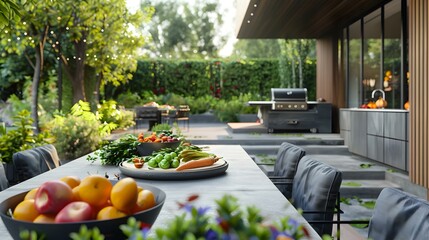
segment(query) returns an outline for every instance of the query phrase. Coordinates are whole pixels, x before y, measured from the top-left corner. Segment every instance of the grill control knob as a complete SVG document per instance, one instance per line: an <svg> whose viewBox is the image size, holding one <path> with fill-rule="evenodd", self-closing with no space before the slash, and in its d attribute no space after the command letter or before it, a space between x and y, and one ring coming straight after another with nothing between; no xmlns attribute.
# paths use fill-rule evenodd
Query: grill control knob
<svg viewBox="0 0 429 240"><path fill-rule="evenodd" d="M294 105L294 108L298 108L298 105Z"/></svg>
<svg viewBox="0 0 429 240"><path fill-rule="evenodd" d="M288 107L289 109L292 108L292 105L289 104Z"/></svg>
<svg viewBox="0 0 429 240"><path fill-rule="evenodd" d="M305 105L301 105L301 108L304 109L305 107Z"/></svg>

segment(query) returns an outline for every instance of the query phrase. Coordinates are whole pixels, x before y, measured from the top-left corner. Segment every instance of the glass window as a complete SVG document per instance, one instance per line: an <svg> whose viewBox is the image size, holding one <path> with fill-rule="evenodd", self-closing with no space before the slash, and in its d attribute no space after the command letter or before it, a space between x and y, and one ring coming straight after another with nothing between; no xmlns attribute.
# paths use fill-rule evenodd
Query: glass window
<svg viewBox="0 0 429 240"><path fill-rule="evenodd" d="M349 71L348 76L348 87L347 91L348 101L348 107L358 107L361 105L360 90L361 78L360 74L361 70L361 38L361 21L358 21L353 24L349 26L348 57L348 67Z"/></svg>
<svg viewBox="0 0 429 240"><path fill-rule="evenodd" d="M364 17L364 36L363 42L364 46L363 53L364 58L363 61L363 78L362 82L363 86L363 98L364 102L373 101L378 100L379 94L375 94L375 99L372 99L372 94L375 89L382 89L381 72L381 48L382 44L381 25L381 9L379 9Z"/></svg>
<svg viewBox="0 0 429 240"><path fill-rule="evenodd" d="M384 71L383 82L383 89L386 94L386 99L388 103L388 108L393 108L398 109L402 108L403 103L401 103L401 78L403 75L401 71L401 30L401 0L395 0L385 5L384 16L384 63L383 67Z"/></svg>
<svg viewBox="0 0 429 240"><path fill-rule="evenodd" d="M358 107L362 104L371 101L376 101L382 94L374 90L379 89L384 91L387 104L387 108L398 109L403 109L404 102L408 101L408 83L409 85L407 33L402 27L403 15L401 11L403 4L407 1L401 0L393 0L375 11L365 16L358 21L348 26L343 32L349 34L344 34L343 45L347 50L341 56L345 61L343 68L347 80L346 85L346 103L348 107Z"/></svg>

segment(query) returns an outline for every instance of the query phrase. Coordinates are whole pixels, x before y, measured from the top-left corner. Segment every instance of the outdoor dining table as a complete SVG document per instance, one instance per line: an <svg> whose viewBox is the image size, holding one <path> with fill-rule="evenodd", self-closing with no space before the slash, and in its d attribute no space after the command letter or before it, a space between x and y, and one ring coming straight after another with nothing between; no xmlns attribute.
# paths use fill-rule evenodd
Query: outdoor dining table
<svg viewBox="0 0 429 240"><path fill-rule="evenodd" d="M259 168L240 145L208 145L206 151L211 152L223 158L229 165L225 173L220 175L208 178L185 180L151 180L136 178L137 182L149 184L156 186L166 192L167 198L163 207L153 227L157 228L165 225L174 218L174 216L184 211L179 209L177 202L185 202L187 198L193 194L198 194L199 197L194 204L198 206L210 207L214 214L216 205L215 200L219 199L226 194L230 194L238 198L239 202L242 206L255 206L261 210L261 214L268 220L273 222L287 215L306 226L311 236L311 239L321 239L314 230ZM102 165L99 161L91 162L87 160L87 156L83 156L66 164L11 187L1 192L0 193L0 202L13 195L38 187L44 182L49 180L58 179L64 176L71 175L80 177L81 179L90 174L96 174L109 175L113 180L116 174L120 174L121 178L128 176L121 174L117 166ZM0 222L0 239L4 240L8 239L12 239L2 222Z"/></svg>

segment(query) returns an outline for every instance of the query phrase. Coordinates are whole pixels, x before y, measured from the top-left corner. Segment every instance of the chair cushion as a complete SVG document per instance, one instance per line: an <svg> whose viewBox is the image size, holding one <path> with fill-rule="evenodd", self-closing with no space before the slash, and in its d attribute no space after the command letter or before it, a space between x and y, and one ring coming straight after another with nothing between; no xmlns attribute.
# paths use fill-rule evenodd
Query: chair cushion
<svg viewBox="0 0 429 240"><path fill-rule="evenodd" d="M429 239L429 204L426 200L420 199L413 195L393 188L384 188L380 194L376 202L374 213L371 219L368 232L368 237L372 239L381 240L404 239Z"/></svg>
<svg viewBox="0 0 429 240"><path fill-rule="evenodd" d="M291 201L296 208L304 211L322 211L326 213L320 213L302 214L308 221L313 220L333 220L333 214L335 207L337 197L342 180L342 174L336 169L328 165L318 161L308 156L304 156L299 162L297 170L293 182L292 193L292 197ZM319 235L327 234L331 234L332 230L332 224L312 224L313 228L317 231Z"/></svg>
<svg viewBox="0 0 429 240"><path fill-rule="evenodd" d="M21 182L54 168L58 167L60 164L59 158L56 150L54 146L49 144L39 147L14 153L12 158L13 162L16 172L17 181Z"/></svg>
<svg viewBox="0 0 429 240"><path fill-rule="evenodd" d="M288 179L292 179L295 175L299 161L306 153L304 149L293 144L287 142L283 142L280 147L277 153L276 164L275 162L274 170L272 176L279 176ZM276 184L277 188L281 191L286 198L289 199L292 197L292 184Z"/></svg>

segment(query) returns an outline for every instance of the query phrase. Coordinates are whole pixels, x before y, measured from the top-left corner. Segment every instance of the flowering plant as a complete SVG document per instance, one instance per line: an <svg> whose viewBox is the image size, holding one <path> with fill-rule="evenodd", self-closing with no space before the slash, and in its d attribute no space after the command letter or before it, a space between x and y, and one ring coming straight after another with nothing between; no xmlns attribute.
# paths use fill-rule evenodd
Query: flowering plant
<svg viewBox="0 0 429 240"><path fill-rule="evenodd" d="M290 240L295 239L300 239L310 236L306 228L293 219L287 216L279 220L279 222L272 224L267 223L256 207L247 207L243 210L239 204L238 199L230 195L226 195L216 201L217 207L215 216L208 214L209 207L195 207L190 203L199 197L193 194L185 203L179 203L179 207L186 212L176 216L165 228L160 228L154 229L154 234L148 234L148 229L138 230L138 224L133 227L130 223L126 226L120 226L124 233L131 239L161 239L165 240L182 239L200 239L215 240L219 239L228 240L257 239Z"/></svg>
<svg viewBox="0 0 429 240"><path fill-rule="evenodd" d="M220 199L216 201L217 206L216 211L216 215L209 215L209 207L196 207L191 204L198 198L198 195L191 195L185 203L178 203L180 209L185 209L184 213L177 215L165 228L155 228L153 233L149 234L149 226L137 221L132 217L129 218L127 223L119 227L129 240L237 240L256 240L260 239L273 240L297 240L305 238L310 239L309 233L305 227L293 219L287 216L281 219L276 223L271 224L265 221L256 207L246 207L243 211L236 197L229 195L225 195ZM98 228L89 229L83 224L79 232L71 233L70 238L73 240L104 240L104 237ZM41 240L44 236L38 236L36 232L23 231L21 234L21 239ZM322 239L331 239L328 237Z"/></svg>

